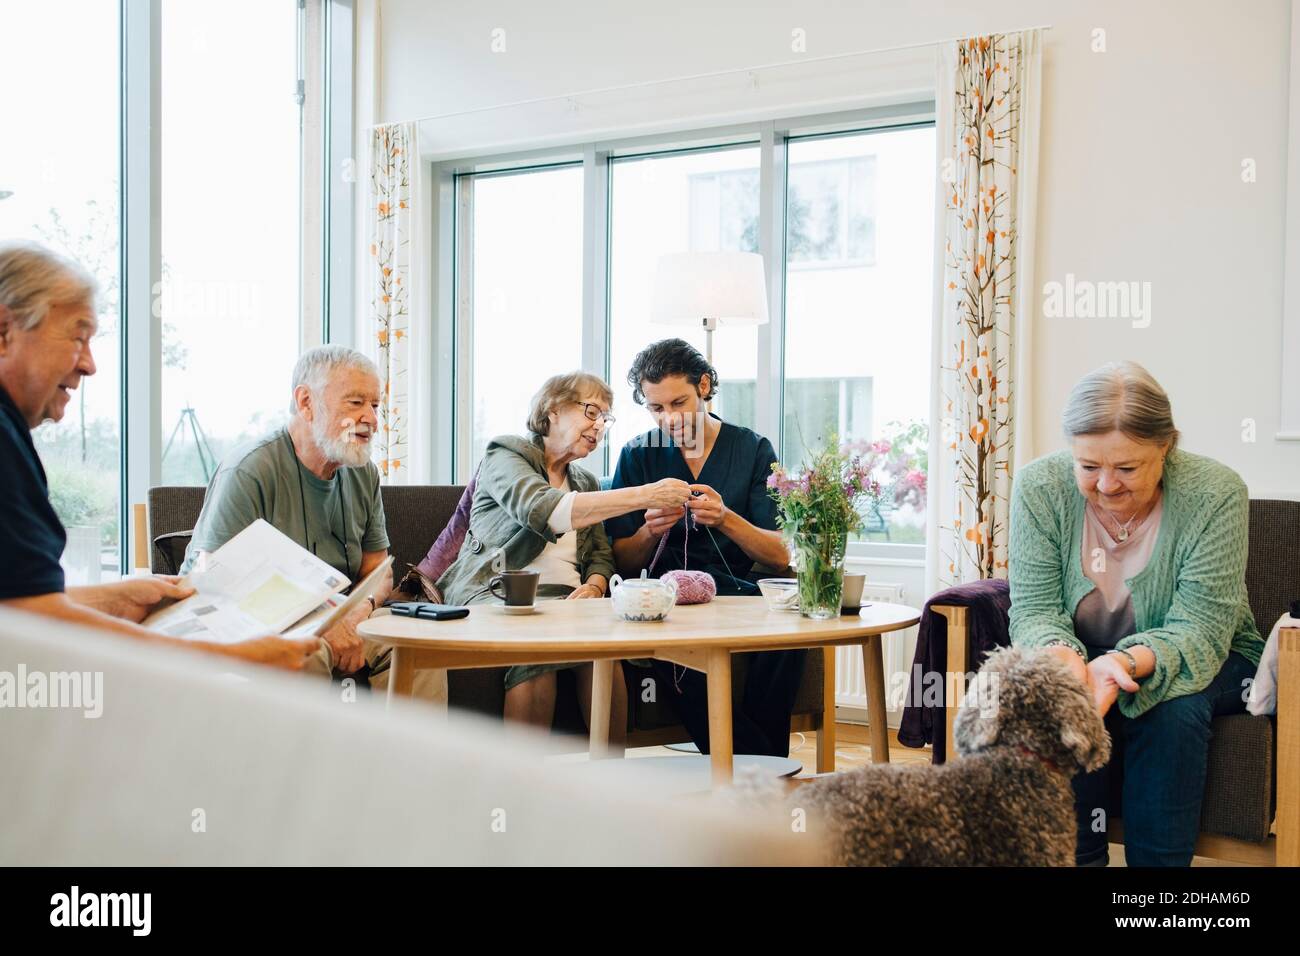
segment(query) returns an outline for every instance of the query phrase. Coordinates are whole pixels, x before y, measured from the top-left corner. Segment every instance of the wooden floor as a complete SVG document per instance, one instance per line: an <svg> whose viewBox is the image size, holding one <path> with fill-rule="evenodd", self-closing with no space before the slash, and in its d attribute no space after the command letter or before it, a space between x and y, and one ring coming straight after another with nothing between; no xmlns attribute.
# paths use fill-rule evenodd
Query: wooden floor
<svg viewBox="0 0 1300 956"><path fill-rule="evenodd" d="M860 724L836 723L836 772L846 772L872 763L868 727ZM804 770L799 776L816 774L816 732L791 734L790 756L803 764ZM904 746L897 740L897 731L891 728L889 732L891 762L929 764L931 757L931 748L915 749ZM673 755L680 752L663 747L646 747L629 750L626 757ZM1123 845L1111 843L1109 867L1125 866ZM1235 864L1198 857L1193 857L1192 867L1231 866Z"/></svg>
<svg viewBox="0 0 1300 956"><path fill-rule="evenodd" d="M839 773L872 763L868 729L865 725L838 723L836 733L836 768ZM804 764L803 774L811 775L816 773L816 747L817 735L813 732L791 734L790 745L790 756ZM931 757L930 748L914 749L903 746L897 739L897 732L891 728L889 732L891 761L899 763L907 762L929 764ZM627 757L650 756L663 756L680 752L663 747L644 747L627 751Z"/></svg>

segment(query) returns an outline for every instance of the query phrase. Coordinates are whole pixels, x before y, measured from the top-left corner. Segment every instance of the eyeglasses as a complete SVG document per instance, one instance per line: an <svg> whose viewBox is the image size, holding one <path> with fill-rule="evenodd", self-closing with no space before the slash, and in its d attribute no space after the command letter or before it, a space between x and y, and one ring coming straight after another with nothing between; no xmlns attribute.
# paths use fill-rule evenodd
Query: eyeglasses
<svg viewBox="0 0 1300 956"><path fill-rule="evenodd" d="M606 427L613 425L616 420L614 416L608 412L604 411L598 406L594 404L585 402L577 402L575 403L583 407L584 413L587 419L594 422L603 420Z"/></svg>

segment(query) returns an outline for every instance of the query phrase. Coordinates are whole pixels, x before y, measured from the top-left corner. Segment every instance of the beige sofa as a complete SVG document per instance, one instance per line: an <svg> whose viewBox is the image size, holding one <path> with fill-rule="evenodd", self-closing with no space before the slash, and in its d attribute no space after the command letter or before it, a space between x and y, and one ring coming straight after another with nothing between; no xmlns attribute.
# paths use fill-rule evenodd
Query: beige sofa
<svg viewBox="0 0 1300 956"><path fill-rule="evenodd" d="M761 826L734 807L703 800L654 800L634 773L593 775L580 765L543 760L538 738L465 719L451 726L431 720L416 704L400 704L391 712L365 694L349 704L332 685L233 664L224 658L60 626L13 611L0 611L0 672L102 674L102 715L89 719L81 708L0 708L0 865L387 864L745 865L806 863L816 858L812 839Z"/></svg>

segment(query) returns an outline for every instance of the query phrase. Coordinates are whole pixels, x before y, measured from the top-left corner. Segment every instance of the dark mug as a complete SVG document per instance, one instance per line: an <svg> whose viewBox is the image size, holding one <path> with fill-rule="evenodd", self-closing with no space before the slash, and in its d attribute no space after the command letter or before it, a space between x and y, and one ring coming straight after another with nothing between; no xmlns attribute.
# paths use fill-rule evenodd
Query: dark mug
<svg viewBox="0 0 1300 956"><path fill-rule="evenodd" d="M540 574L535 570L518 570L516 571L505 571L493 577L489 583L489 590L496 597L500 598L508 606L530 606L534 605Z"/></svg>

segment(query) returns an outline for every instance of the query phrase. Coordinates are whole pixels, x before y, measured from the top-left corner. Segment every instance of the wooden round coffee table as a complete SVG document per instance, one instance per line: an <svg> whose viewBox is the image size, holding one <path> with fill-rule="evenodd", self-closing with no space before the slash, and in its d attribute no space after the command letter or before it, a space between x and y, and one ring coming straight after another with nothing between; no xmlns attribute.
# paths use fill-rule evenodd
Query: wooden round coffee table
<svg viewBox="0 0 1300 956"><path fill-rule="evenodd" d="M388 695L409 694L416 669L452 669L536 663L593 662L591 757L607 755L609 709L614 659L653 658L669 661L706 673L711 756L714 784L730 782L732 773L731 654L740 652L803 649L854 644L863 646L873 761L889 759L881 636L917 625L921 613L913 607L883 603L867 605L856 615L815 622L790 611L769 611L760 597L722 597L705 604L675 607L665 622L633 623L616 619L608 599L543 601L532 615L507 615L498 604L473 605L467 618L437 622L378 613L357 628L363 636L393 647ZM834 723L832 686L826 724Z"/></svg>

